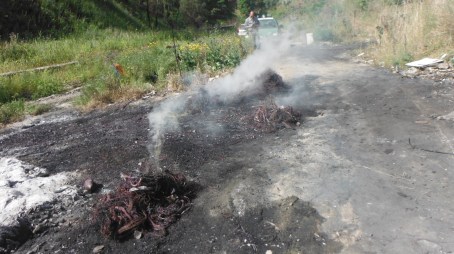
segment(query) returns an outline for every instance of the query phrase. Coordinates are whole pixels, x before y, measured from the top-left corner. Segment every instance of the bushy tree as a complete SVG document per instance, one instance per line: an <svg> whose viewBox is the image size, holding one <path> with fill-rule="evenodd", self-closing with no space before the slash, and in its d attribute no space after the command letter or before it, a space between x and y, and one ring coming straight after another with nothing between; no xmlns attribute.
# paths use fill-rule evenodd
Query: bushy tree
<svg viewBox="0 0 454 254"><path fill-rule="evenodd" d="M234 0L180 0L180 11L183 17L183 21L187 24L195 25L195 26L199 27L205 24L214 24L221 20L226 20L232 17L235 11L236 3Z"/></svg>
<svg viewBox="0 0 454 254"><path fill-rule="evenodd" d="M279 3L279 0L238 0L237 2L237 6L239 11L246 16L247 15L248 15L251 10L255 11L258 14L267 14L268 10L272 9L273 8Z"/></svg>
<svg viewBox="0 0 454 254"><path fill-rule="evenodd" d="M214 24L220 20L224 20L233 17L236 5L236 0L148 0L147 4L149 12L149 16L154 19L154 23L155 27L159 24L167 26L171 24L178 24L181 26L187 26L187 25L199 27L203 26L205 24Z"/></svg>
<svg viewBox="0 0 454 254"><path fill-rule="evenodd" d="M180 5L180 11L183 17L183 19L189 23L198 27L202 26L206 20L209 12L207 9L206 2L202 0L181 0Z"/></svg>
<svg viewBox="0 0 454 254"><path fill-rule="evenodd" d="M89 24L102 28L109 27L116 27L122 29L145 29L147 19L150 27L159 28L195 26L199 27L206 24L215 24L220 20L230 19L233 15L236 7L236 0L109 0L0 0L0 40L8 39L10 34L19 34L21 38L42 35L60 36L85 27Z"/></svg>
<svg viewBox="0 0 454 254"><path fill-rule="evenodd" d="M229 18L233 17L236 6L236 1L234 0L208 0L210 1L205 1L207 4L207 10L209 11L208 15L208 19L209 19L211 23L213 23L212 21L229 19Z"/></svg>
<svg viewBox="0 0 454 254"><path fill-rule="evenodd" d="M52 0L2 0L0 3L0 36L4 39L12 33L21 35L21 37L27 37L39 34L44 35L60 35L63 33L73 32L74 28L74 24L75 20L81 19L82 15L81 4L75 0L58 1Z"/></svg>
<svg viewBox="0 0 454 254"><path fill-rule="evenodd" d="M248 15L251 10L253 10L257 12L262 8L263 4L263 0L238 0L237 4L240 11L240 12L246 16Z"/></svg>

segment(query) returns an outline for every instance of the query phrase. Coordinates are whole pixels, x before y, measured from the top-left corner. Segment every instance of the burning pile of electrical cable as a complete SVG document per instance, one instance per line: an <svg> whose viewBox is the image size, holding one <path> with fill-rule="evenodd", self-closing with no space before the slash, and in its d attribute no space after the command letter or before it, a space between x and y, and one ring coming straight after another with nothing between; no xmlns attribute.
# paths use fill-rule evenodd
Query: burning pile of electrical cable
<svg viewBox="0 0 454 254"><path fill-rule="evenodd" d="M191 207L191 200L194 196L194 189L193 185L189 184L184 176L179 173L172 173L168 171L161 173L154 173L140 174L135 176L122 174L122 182L115 192L101 196L99 203L96 208L95 213L96 218L101 221L101 231L105 236L117 239L124 239L143 232L150 232L155 236L163 236L166 232L166 228L176 221L185 212Z"/></svg>
<svg viewBox="0 0 454 254"><path fill-rule="evenodd" d="M206 89L202 88L196 93L190 96L186 102L185 108L186 112L193 114L197 114L209 111L216 108L221 110L226 107L236 107L241 114L249 114L240 118L242 120L247 119L252 121L254 127L266 132L270 131L274 131L283 127L292 129L300 124L299 122L302 115L290 106L278 106L273 97L274 94L281 94L289 91L290 87L285 84L281 76L271 70L268 70L257 77L260 86L252 88L247 88L241 92L229 103L224 103L216 97L210 97ZM251 113L249 109L244 110L245 105L253 108ZM251 103L256 105L251 107ZM260 103L258 99L261 99Z"/></svg>
<svg viewBox="0 0 454 254"><path fill-rule="evenodd" d="M270 132L275 131L279 129L285 128L294 129L295 127L300 125L301 113L297 112L290 106L279 106L272 100L267 100L264 104L257 106L252 117L253 122L256 128L262 130L266 132Z"/></svg>

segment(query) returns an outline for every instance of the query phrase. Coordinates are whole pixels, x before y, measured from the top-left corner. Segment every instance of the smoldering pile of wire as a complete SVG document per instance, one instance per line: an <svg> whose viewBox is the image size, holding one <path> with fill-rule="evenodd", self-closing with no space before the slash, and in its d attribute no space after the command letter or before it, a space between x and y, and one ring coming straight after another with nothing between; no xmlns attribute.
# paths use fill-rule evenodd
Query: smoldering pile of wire
<svg viewBox="0 0 454 254"><path fill-rule="evenodd" d="M252 120L255 127L261 130L270 132L275 131L279 129L287 128L294 129L295 127L300 125L301 113L297 112L290 106L278 106L273 100L269 100L262 104L263 105L256 106L252 116Z"/></svg>
<svg viewBox="0 0 454 254"><path fill-rule="evenodd" d="M268 70L261 74L258 78L260 81L262 85L261 89L263 94L261 95L267 96L270 94L272 94L286 92L290 91L290 87L284 82L281 76L269 68Z"/></svg>
<svg viewBox="0 0 454 254"><path fill-rule="evenodd" d="M179 173L172 173L167 171L163 173L153 173L136 175L136 176L121 174L122 182L114 192L101 197L98 204L95 209L95 218L99 219L101 223L101 231L105 236L117 239L124 239L132 236L135 231L144 232L150 232L155 236L162 236L166 234L166 229L191 207L191 199L194 194L194 190L183 175Z"/></svg>

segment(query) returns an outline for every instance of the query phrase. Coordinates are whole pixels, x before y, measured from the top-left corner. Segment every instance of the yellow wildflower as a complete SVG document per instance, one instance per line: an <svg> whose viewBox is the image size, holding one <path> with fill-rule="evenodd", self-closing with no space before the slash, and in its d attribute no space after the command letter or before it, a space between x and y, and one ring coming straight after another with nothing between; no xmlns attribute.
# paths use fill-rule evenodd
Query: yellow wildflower
<svg viewBox="0 0 454 254"><path fill-rule="evenodd" d="M157 41L153 41L151 42L147 45L151 48L155 47L159 44L158 43Z"/></svg>

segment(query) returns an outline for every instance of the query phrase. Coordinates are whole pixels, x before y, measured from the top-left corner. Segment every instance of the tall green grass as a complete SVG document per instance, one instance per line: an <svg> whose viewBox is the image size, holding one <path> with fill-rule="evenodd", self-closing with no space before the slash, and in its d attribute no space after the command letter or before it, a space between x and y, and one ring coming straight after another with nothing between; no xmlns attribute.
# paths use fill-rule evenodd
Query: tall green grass
<svg viewBox="0 0 454 254"><path fill-rule="evenodd" d="M20 73L0 78L0 104L7 104L16 101L27 101L65 92L78 87L82 87L82 96L77 101L80 106L95 106L138 97L148 91L164 89L168 84L167 76L184 71L215 72L236 66L248 52L247 46L232 32L219 32L211 33L192 30L173 31L135 31L131 32L115 29L101 29L91 28L84 33L60 39L36 39L26 42L22 42L13 37L7 42L0 44L0 73L30 69L42 66L46 66L74 61L79 63L58 68L51 68L44 71L33 71ZM207 45L203 52L191 49L190 45L200 45ZM118 73L114 64L120 65L124 70L123 74ZM174 52L174 38L178 56Z"/></svg>
<svg viewBox="0 0 454 254"><path fill-rule="evenodd" d="M46 104L40 104L36 103L30 104L26 104L24 100L18 100L3 104L0 104L0 126L17 121L22 120L27 114L37 116L35 115L40 115L49 111L52 107L52 105Z"/></svg>
<svg viewBox="0 0 454 254"><path fill-rule="evenodd" d="M22 119L25 113L25 104L23 100L19 100L17 101L13 101L6 104L0 104L0 126L3 124L7 124L12 122L17 121Z"/></svg>

